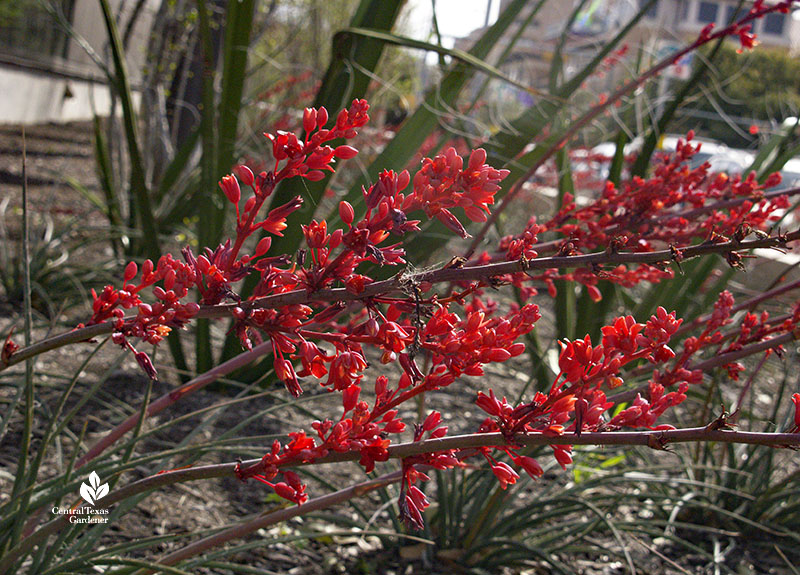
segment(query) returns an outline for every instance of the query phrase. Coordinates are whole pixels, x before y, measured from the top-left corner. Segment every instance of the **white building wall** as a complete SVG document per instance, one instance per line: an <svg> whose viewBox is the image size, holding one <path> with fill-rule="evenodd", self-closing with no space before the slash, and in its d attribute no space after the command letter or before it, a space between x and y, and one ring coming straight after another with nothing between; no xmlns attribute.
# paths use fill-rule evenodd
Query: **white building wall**
<svg viewBox="0 0 800 575"><path fill-rule="evenodd" d="M84 49L74 41L70 40L65 59L54 57L44 66L26 66L24 56L15 55L9 58L13 65L0 63L0 123L32 123L77 121L91 119L95 114L109 115L111 98L108 89L103 83L104 75ZM103 17L97 0L76 0L73 16L74 31L83 38L97 55L113 69ZM150 0L138 20L126 55L128 71L134 86L140 79L139 74L145 62L147 40L154 16L160 4L160 0ZM123 24L127 21L134 3L128 0L110 0L115 15L121 8ZM66 74L49 73L44 69L49 68ZM97 78L97 83L79 78ZM139 99L134 95L134 103Z"/></svg>

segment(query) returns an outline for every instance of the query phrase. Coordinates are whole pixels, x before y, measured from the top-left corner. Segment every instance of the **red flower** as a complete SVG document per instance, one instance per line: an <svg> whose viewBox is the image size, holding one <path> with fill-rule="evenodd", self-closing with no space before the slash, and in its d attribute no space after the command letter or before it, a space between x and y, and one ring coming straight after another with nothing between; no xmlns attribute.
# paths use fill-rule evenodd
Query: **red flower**
<svg viewBox="0 0 800 575"><path fill-rule="evenodd" d="M367 363L363 356L357 351L345 351L338 354L331 364L328 380L325 385L331 387L336 390L344 390L354 383L358 383L362 377L362 373L367 366Z"/></svg>
<svg viewBox="0 0 800 575"><path fill-rule="evenodd" d="M499 462L491 466L492 471L498 480L502 489L506 489L509 484L514 484L519 479L519 475L509 466L503 462Z"/></svg>
<svg viewBox="0 0 800 575"><path fill-rule="evenodd" d="M327 232L327 224L325 220L318 222L316 220L312 220L311 224L302 226L303 231L308 247L312 249L319 249L325 247L331 236Z"/></svg>
<svg viewBox="0 0 800 575"><path fill-rule="evenodd" d="M637 323L631 315L624 317L618 317L611 326L606 326L602 328L604 353L607 357L611 357L615 353L628 354L632 354L638 349L639 345L638 335L646 325Z"/></svg>
<svg viewBox="0 0 800 575"><path fill-rule="evenodd" d="M259 226L266 231L275 235L282 236L282 231L287 228L286 220L289 215L301 207L303 200L299 195L285 204L270 211L266 219Z"/></svg>

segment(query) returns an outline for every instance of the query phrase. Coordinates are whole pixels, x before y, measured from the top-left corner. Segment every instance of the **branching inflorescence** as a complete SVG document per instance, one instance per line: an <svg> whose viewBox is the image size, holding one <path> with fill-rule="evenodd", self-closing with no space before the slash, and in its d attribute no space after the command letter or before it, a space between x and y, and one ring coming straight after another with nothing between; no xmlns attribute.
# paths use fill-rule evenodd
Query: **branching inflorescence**
<svg viewBox="0 0 800 575"><path fill-rule="evenodd" d="M670 277L683 260L702 253L720 253L733 268L742 266L742 251L754 246L782 248L798 234L773 234L771 226L789 206L788 196L764 192L780 180L773 176L760 186L752 174L743 178L709 173L708 163L692 169L687 166L699 149L689 134L674 156L658 162L650 179L635 178L619 188L608 183L595 201L580 208L568 194L554 217L540 224L533 218L522 233L502 238L496 249L425 274L400 272L389 282L370 278L374 266L404 266L407 258L401 238L419 230L420 218L436 218L461 239L469 237L461 214L473 222L485 222L507 171L486 165L486 151L477 148L464 160L451 148L433 158L425 158L415 176L386 170L363 193L363 204L338 203L339 227L315 219L302 227L306 246L294 254L271 254L271 236L281 236L289 216L303 204L299 196L261 213L278 185L288 178L322 179L338 160L350 160L359 152L351 145L332 143L353 138L369 119L367 101L357 99L331 122L325 108L304 110L304 138L290 132L266 134L272 145L273 169L256 174L241 164L219 184L236 213L236 237L196 255L188 246L179 261L170 255L126 266L121 289L108 286L95 296L89 326L109 323L114 343L131 350L150 378L158 376L150 358L131 343L136 340L154 345L198 316L233 317L235 333L245 348L271 343L275 375L295 398L303 392L300 380L316 381L341 398L342 412L338 420L314 421L308 430L290 433L288 442L276 441L260 460L235 466L239 479L253 478L272 487L279 496L301 505L309 498L300 477L288 468L345 453L357 454L366 472L389 458L392 440L407 429L398 408L418 395L447 387L460 378L482 376L487 364L505 362L524 353L523 339L541 317L538 305L529 302L542 286L554 297L557 279L579 282L596 301L603 296L597 286L601 279L629 287ZM557 374L547 389L516 405L490 391L478 393L477 405L486 415L476 433L501 435L502 444L417 453L403 458L400 509L408 524L420 528L427 499L418 486L426 468L447 469L462 466L467 456L482 455L503 487L516 482L520 468L535 479L544 473L538 460L522 453L519 437L537 434L564 440L550 447L562 468L572 462L570 437L623 429L672 430L657 420L667 409L684 401L689 387L702 382L701 355L721 356L760 344L759 351L780 352L780 343L798 333L800 304L778 319L748 311L733 330L734 296L723 291L699 334L676 342L682 320L662 307L642 324L631 316L619 317L603 328L601 342L585 338L562 342ZM413 443L446 437L440 414L434 411L413 428ZM623 387L627 373L639 375L652 373L623 409L605 392ZM523 303L503 306L485 294L485 289L506 283L519 287ZM394 376L389 366L369 384L372 401L362 398L369 356L399 368ZM258 276L257 286L246 299L236 292L240 281L250 275ZM730 29L746 48L755 41L746 25ZM745 367L735 360L722 364L734 380ZM18 351L8 340L2 360L6 367ZM800 395L795 395L796 425L800 426ZM283 295L297 297L290 303L275 303ZM543 233L556 239L540 243ZM755 12L766 9L756 1ZM141 299L147 289L153 298Z"/></svg>
<svg viewBox="0 0 800 575"><path fill-rule="evenodd" d="M544 283L553 294L556 278L580 281L598 298L597 281L604 279L630 286L671 276L669 259L679 264L684 250L700 237L709 245L726 245L728 262L738 262L735 246L753 232L763 236L778 212L789 206L785 196L764 197L764 187L752 180L709 175L707 163L691 170L685 166L699 147L681 142L676 155L657 165L650 180L635 179L619 191L609 184L596 202L579 209L568 195L556 215L541 226L532 220L522 234L503 238L495 255L485 253L470 262L451 262L455 282L450 293L436 294L430 281L407 280L399 297L378 293L359 298L373 280L360 270L370 265L403 265L406 257L401 242L389 240L419 230L416 212L438 219L461 238L468 234L453 210L461 208L471 221L484 221L506 171L487 167L485 151L476 149L465 163L452 148L432 159L425 159L413 182L407 172L384 171L373 185L363 190L363 215L347 202L339 202L340 228L330 229L325 219L303 226L306 248L295 255L269 255L270 235L262 236L251 255L241 252L246 241L258 231L281 236L287 216L302 205L299 196L272 210L261 220L258 213L281 180L296 176L316 179L338 159L351 159L358 152L351 146L328 147L329 140L351 136L367 122L368 105L358 100L327 130L327 111L307 109L304 115L305 140L291 133L268 135L273 144L274 170L257 175L240 165L219 184L237 212L236 239L197 256L184 248L182 262L165 255L157 264L127 265L122 290L107 286L95 299L92 323L114 322L113 341L131 349L134 338L155 344L203 310L226 304L243 347L271 341L275 373L293 396L302 394L301 379L315 379L342 398L341 418L311 423L312 433L292 432L286 444L276 440L262 460L235 468L239 479L253 478L271 486L278 495L299 504L307 501L306 487L289 467L325 458L334 453L357 452L367 473L389 458L390 439L406 430L397 408L418 395L446 387L462 376L482 376L484 366L520 355L526 346L518 340L531 331L541 314L533 302L504 310L482 290L505 282L518 285L525 300L537 295L536 283ZM558 374L549 389L515 406L490 391L478 393L477 404L487 415L477 432L503 434L505 445L478 448L503 487L518 480L517 468L539 478L543 469L536 459L520 453L515 436L534 433L565 439L551 448L563 467L572 462L569 436L628 428L673 429L656 423L661 413L685 400L688 386L702 382L703 374L690 363L706 348L725 353L796 329L800 307L778 322L748 312L735 334L721 331L731 321L732 295L723 291L703 332L684 341L678 353L669 346L682 321L662 308L644 324L627 315L602 328L602 342L595 344L588 338L562 342ZM417 484L426 478L423 468L455 468L477 450L447 450L404 457L400 510L411 525L420 527L427 500ZM538 234L552 232L564 239L543 247L566 259L603 249L610 263L621 253L650 253L669 245L670 258L652 264L616 264L607 271L600 262L564 273L556 266L534 276L529 269L537 263ZM622 386L625 367L651 365L652 378L628 407L606 416L616 405L605 393ZM378 350L381 364L399 364L400 376L394 384L386 374L375 378L373 402L362 399L368 347ZM521 262L520 271L470 281L458 279L458 272L503 261ZM444 437L448 431L434 411L414 429L414 442ZM299 290L307 294L305 302L273 307L249 305L264 298ZM339 285L363 305L350 310L345 303L313 297ZM240 298L235 284L251 273L259 274L259 283L248 300ZM726 200L726 207L687 221L682 213ZM135 356L152 378L156 372L144 352ZM138 294L150 286L156 303L143 303ZM733 378L744 368L737 362L725 366ZM183 303L193 288L199 293L199 302ZM136 316L125 319L123 309L136 309ZM497 459L497 452L507 454L511 464ZM242 199L242 184L252 194Z"/></svg>

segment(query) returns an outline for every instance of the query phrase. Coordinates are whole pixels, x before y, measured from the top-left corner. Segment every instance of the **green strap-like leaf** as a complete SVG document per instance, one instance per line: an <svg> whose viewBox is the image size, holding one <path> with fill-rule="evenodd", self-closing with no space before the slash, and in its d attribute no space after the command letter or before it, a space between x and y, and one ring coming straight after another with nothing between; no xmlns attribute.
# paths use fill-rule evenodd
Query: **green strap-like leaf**
<svg viewBox="0 0 800 575"><path fill-rule="evenodd" d="M141 227L142 232L143 252L155 262L161 255L156 225L146 182L145 170L138 141L137 128L137 121L133 105L130 84L124 54L115 19L109 4L108 0L99 0L114 62L114 77L109 79L115 87L122 107L124 128L130 164L130 193L135 197L136 217Z"/></svg>
<svg viewBox="0 0 800 575"><path fill-rule="evenodd" d="M449 49L439 45L394 34L361 28L347 28L338 32L337 35L350 35L376 39L384 43L436 53L452 58L486 74L491 77L501 80L531 94L537 95L546 98L557 99L544 92L535 89L524 83L515 80L489 64L485 60L478 58L467 52L457 49Z"/></svg>

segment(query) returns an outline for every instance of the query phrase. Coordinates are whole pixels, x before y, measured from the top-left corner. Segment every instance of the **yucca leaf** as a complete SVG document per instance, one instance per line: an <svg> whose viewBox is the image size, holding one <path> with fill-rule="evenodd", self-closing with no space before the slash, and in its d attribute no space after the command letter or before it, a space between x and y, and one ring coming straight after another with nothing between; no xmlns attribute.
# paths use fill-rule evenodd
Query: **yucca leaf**
<svg viewBox="0 0 800 575"><path fill-rule="evenodd" d="M399 35L361 28L346 28L336 34L359 36L378 40L386 44L436 53L444 56L448 56L473 68L484 73L491 78L495 78L518 88L528 93L540 96L546 99L550 97L547 93L537 90L522 82L518 81L492 66L484 60L474 56L470 53L459 49L449 49L440 45Z"/></svg>
<svg viewBox="0 0 800 575"><path fill-rule="evenodd" d="M142 252L155 261L160 257L161 253L157 229L146 179L145 169L138 140L137 129L138 125L134 109L130 84L125 58L115 19L108 0L99 0L114 65L114 76L110 79L118 95L122 109L124 130L126 139L128 157L130 164L130 193L134 196L136 209L130 224L138 224L142 232ZM131 229L138 226L130 225Z"/></svg>

